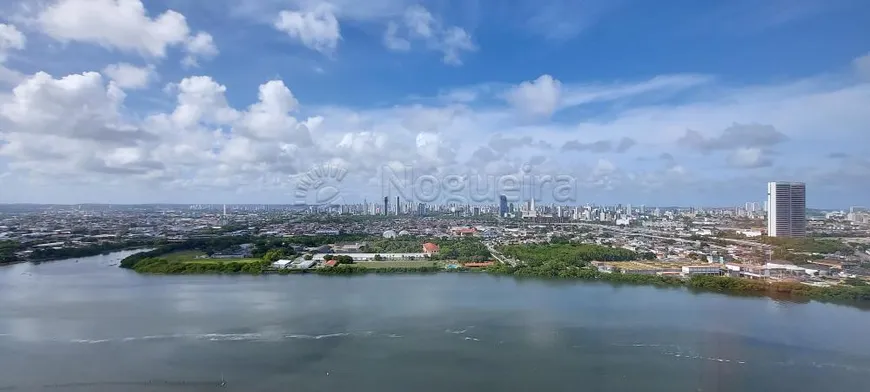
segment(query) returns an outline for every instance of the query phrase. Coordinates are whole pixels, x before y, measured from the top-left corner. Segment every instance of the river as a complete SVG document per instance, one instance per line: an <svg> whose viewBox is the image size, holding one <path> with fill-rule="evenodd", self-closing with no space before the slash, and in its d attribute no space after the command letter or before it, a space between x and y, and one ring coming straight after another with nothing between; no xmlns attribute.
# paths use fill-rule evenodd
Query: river
<svg viewBox="0 0 870 392"><path fill-rule="evenodd" d="M821 303L796 304L765 298L742 298L713 294L694 294L684 289L608 285L600 283L529 280L474 274L407 275L336 277L312 276L144 276L114 266L128 252L41 264L21 264L0 268L0 390L109 391L164 390L215 390L224 378L225 390L240 391L722 391L870 391L870 311Z"/></svg>

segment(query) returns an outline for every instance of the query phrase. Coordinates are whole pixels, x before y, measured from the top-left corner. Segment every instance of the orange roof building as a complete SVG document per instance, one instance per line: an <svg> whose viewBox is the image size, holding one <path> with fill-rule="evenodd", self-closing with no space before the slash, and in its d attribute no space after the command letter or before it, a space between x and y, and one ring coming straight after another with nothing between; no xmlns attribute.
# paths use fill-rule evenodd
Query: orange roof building
<svg viewBox="0 0 870 392"><path fill-rule="evenodd" d="M437 254L440 250L440 249L438 245L433 243L428 242L423 244L423 253L430 254Z"/></svg>

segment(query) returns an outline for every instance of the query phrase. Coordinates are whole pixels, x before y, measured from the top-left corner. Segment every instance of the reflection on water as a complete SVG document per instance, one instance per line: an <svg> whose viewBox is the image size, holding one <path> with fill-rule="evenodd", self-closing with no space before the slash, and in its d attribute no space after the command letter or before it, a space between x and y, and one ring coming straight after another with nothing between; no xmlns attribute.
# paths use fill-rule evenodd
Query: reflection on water
<svg viewBox="0 0 870 392"><path fill-rule="evenodd" d="M211 389L225 375L230 391L336 390L383 391L577 390L579 384L591 390L864 390L870 373L870 341L864 338L870 315L858 309L815 303L801 304L765 298L746 298L691 293L682 289L560 281L547 281L464 274L346 277L286 276L145 276L115 267L122 254L37 265L23 264L0 268L0 388L38 389L44 386L70 390Z"/></svg>

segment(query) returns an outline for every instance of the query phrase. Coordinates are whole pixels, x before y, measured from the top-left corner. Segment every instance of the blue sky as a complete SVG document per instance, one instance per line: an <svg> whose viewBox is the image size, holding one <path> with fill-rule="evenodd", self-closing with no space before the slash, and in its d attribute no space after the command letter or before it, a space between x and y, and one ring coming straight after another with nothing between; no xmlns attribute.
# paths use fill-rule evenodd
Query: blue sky
<svg viewBox="0 0 870 392"><path fill-rule="evenodd" d="M724 2L616 0L562 1L259 0L242 2L223 0L54 0L7 2L0 9L0 202L92 202L287 203L296 201L299 181L318 167L342 168L348 176L332 180L345 202L382 197L384 171L412 167L417 175L501 178L521 174L570 176L577 191L576 202L711 206L739 205L764 199L765 182L775 180L807 181L810 207L870 206L870 110L870 2L851 0L741 0Z"/></svg>

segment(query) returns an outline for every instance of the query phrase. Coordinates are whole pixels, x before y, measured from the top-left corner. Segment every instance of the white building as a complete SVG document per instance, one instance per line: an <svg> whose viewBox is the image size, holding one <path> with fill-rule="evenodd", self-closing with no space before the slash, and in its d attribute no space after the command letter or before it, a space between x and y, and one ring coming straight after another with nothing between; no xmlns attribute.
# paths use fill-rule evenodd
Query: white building
<svg viewBox="0 0 870 392"><path fill-rule="evenodd" d="M806 237L806 191L804 183L781 182L768 182L768 212L767 216L768 222L768 236L773 237Z"/></svg>
<svg viewBox="0 0 870 392"><path fill-rule="evenodd" d="M713 266L705 265L698 265L696 266L682 266L681 271L682 275L719 275L721 272L721 268L717 265L711 265Z"/></svg>
<svg viewBox="0 0 870 392"><path fill-rule="evenodd" d="M276 268L286 268L294 261L290 260L282 259L276 261L272 263L272 266Z"/></svg>

